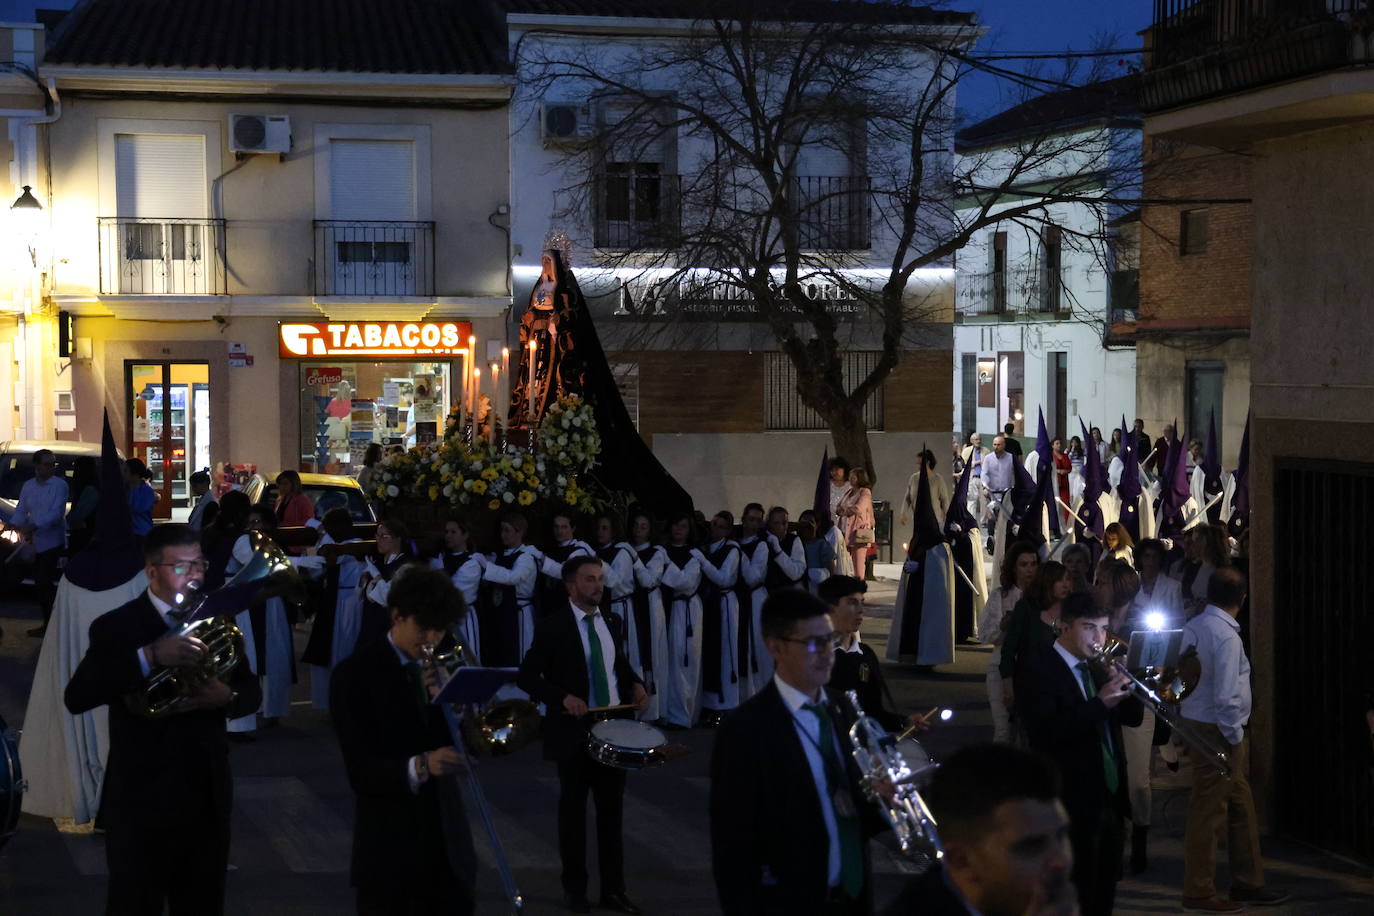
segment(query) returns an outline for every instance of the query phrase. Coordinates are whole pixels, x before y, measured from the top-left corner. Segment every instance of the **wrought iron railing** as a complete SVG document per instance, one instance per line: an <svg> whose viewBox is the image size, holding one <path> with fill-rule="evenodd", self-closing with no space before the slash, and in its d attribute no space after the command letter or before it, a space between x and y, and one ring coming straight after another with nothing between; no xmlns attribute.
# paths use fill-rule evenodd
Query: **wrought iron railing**
<svg viewBox="0 0 1374 916"><path fill-rule="evenodd" d="M101 294L170 295L223 295L226 291L225 252L225 221L221 219L102 217L97 219Z"/></svg>
<svg viewBox="0 0 1374 916"><path fill-rule="evenodd" d="M956 282L957 309L965 315L1004 315L1010 317L1022 315L1066 315L1071 309L1072 305L1065 282L1066 269L1052 270L1037 264L981 273L959 273Z"/></svg>
<svg viewBox="0 0 1374 916"><path fill-rule="evenodd" d="M1149 65L1143 89L1143 106L1148 110L1157 110L1367 61L1374 3L1369 0L1155 0L1155 14L1149 34Z"/></svg>
<svg viewBox="0 0 1374 916"><path fill-rule="evenodd" d="M658 163L610 164L597 174L593 182L594 206L594 242L596 247L615 250L670 249L678 246L681 233L681 175L665 174Z"/></svg>
<svg viewBox="0 0 1374 916"><path fill-rule="evenodd" d="M870 184L867 176L832 177L801 176L794 179L794 199L798 210L800 242L803 248L822 250L867 250L871 244L871 203Z"/></svg>
<svg viewBox="0 0 1374 916"><path fill-rule="evenodd" d="M434 223L430 221L367 221L315 220L314 224L315 244L314 274L315 296L434 296Z"/></svg>

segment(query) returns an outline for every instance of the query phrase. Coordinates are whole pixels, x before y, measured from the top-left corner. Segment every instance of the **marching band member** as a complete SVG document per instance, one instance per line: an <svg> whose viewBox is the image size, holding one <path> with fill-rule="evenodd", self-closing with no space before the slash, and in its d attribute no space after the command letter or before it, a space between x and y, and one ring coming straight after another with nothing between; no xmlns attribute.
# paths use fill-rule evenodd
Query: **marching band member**
<svg viewBox="0 0 1374 916"><path fill-rule="evenodd" d="M484 664L491 667L517 667L533 640L534 620L533 603L538 574L537 551L523 543L529 524L522 514L513 512L503 516L499 529L503 550L491 559L478 555L483 568L479 600L479 625Z"/></svg>
<svg viewBox="0 0 1374 916"><path fill-rule="evenodd" d="M741 573L741 552L738 544L729 538L733 530L733 516L727 509L713 516L711 524L713 540L704 550L694 548L693 552L705 580L702 584L701 691L701 703L704 709L719 712L735 708L740 702L742 675L740 668L748 662L747 650L740 644L740 603L737 591Z"/></svg>
<svg viewBox="0 0 1374 916"><path fill-rule="evenodd" d="M125 696L142 688L154 667L195 665L203 658L207 646L194 636L174 636L179 600L202 581L205 568L197 534L183 524L156 525L143 543L149 589L134 600L97 618L90 626L90 646L65 688L64 703L74 716L107 704L109 720L109 759L105 773L102 805L108 875L105 912L123 914L161 913L166 903L172 914L222 914L230 838L230 813L233 790L225 728L226 717L251 713L261 701L259 682L243 663L235 667L225 680L211 679L182 710L156 718L134 714L125 703Z"/></svg>
<svg viewBox="0 0 1374 916"><path fill-rule="evenodd" d="M633 704L642 712L648 701L647 693L621 650L620 622L599 612L604 589L603 562L597 557L578 556L562 565L567 597L562 611L552 611L539 621L533 645L521 664L518 686L548 709L543 728L545 760L557 761L559 781L558 827L562 885L567 906L574 912L587 913L586 820L587 798L589 791L596 807L600 902L603 908L634 915L642 911L625 896L622 824L625 771L593 760L588 753L589 708Z"/></svg>
<svg viewBox="0 0 1374 916"><path fill-rule="evenodd" d="M726 718L717 735L711 761L710 814L713 870L722 911L728 915L807 913L866 915L873 910L867 838L883 828L872 805L866 804L847 737L850 718L835 694L825 689L834 663L834 632L823 600L794 588L771 595L764 606L763 633L776 665L773 680Z"/></svg>
<svg viewBox="0 0 1374 916"><path fill-rule="evenodd" d="M562 581L562 564L575 556L592 556L596 553L589 545L575 537L575 529L571 515L560 513L552 518L552 532L555 544L544 551L536 551L540 572L537 615L541 617L549 611L559 610L566 602L566 589Z"/></svg>
<svg viewBox="0 0 1374 916"><path fill-rule="evenodd" d="M701 678L702 629L702 602L699 592L701 573L700 553L688 543L694 519L689 513L680 513L670 519L669 535L670 543L664 547L665 561L661 577L661 591L666 613L668 659L659 676L662 723L669 729L690 728L695 722Z"/></svg>
<svg viewBox="0 0 1374 916"><path fill-rule="evenodd" d="M363 564L356 556L340 555L333 564L326 567L322 601L313 620L309 639L301 661L312 666L311 679L312 706L317 709L328 709L331 672L341 661L351 655L356 643L361 617L361 600L357 586L363 571ZM360 539L352 538L352 520L347 508L336 508L328 511L322 521L323 534L317 547L321 548L333 544L358 543Z"/></svg>
<svg viewBox="0 0 1374 916"><path fill-rule="evenodd" d="M460 517L453 515L446 520L444 530L444 550L430 562L432 568L441 569L448 575L470 609L475 608L482 577L482 564L477 554L469 550L469 535L466 524ZM462 616L457 634L474 664L481 664L480 637L477 615L473 611Z"/></svg>
<svg viewBox="0 0 1374 916"><path fill-rule="evenodd" d="M763 537L764 527L764 508L758 503L751 503L746 506L741 518L740 563L736 586L738 622L738 648L736 653L739 679L739 700L746 699L763 686L771 675L771 664L761 659L767 659L758 625L763 603L769 594L766 585L773 548Z"/></svg>
<svg viewBox="0 0 1374 916"><path fill-rule="evenodd" d="M438 686L434 670L420 670L424 645L437 645L468 611L461 597L443 570L416 568L397 580L386 596L392 626L382 638L363 645L336 668L331 689L331 714L355 801L351 872L359 914L475 912L476 857L455 775L464 764L462 750L454 746L441 709L429 701Z"/></svg>
<svg viewBox="0 0 1374 916"><path fill-rule="evenodd" d="M642 717L646 721L656 721L661 715L658 674L667 670L669 657L663 600L660 588L667 558L663 548L651 543L652 519L643 510L632 510L629 517L629 529L633 544L626 544L636 555L634 568L635 586L631 594L627 630L628 656L632 667L644 683L649 696L649 703Z"/></svg>

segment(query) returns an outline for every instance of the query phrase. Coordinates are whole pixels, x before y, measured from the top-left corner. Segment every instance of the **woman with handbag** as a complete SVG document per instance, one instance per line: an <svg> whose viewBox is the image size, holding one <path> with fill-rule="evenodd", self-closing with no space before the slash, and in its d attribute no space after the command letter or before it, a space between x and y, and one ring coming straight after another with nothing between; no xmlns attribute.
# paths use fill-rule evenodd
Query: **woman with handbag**
<svg viewBox="0 0 1374 916"><path fill-rule="evenodd" d="M865 575L867 555L875 540L874 528L875 524L871 488L871 479L864 468L854 468L850 473L851 487L837 507L836 514L843 519L843 528L846 538L846 543L851 554L855 576L862 579Z"/></svg>

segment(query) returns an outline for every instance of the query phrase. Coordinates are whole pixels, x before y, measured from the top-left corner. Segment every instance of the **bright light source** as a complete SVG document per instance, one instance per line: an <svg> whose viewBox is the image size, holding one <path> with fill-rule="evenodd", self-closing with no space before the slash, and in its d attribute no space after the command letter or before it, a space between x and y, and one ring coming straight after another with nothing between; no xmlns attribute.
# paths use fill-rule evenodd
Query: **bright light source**
<svg viewBox="0 0 1374 916"><path fill-rule="evenodd" d="M1163 630L1166 620L1164 614L1157 611L1146 613L1144 620L1147 627L1152 630Z"/></svg>
<svg viewBox="0 0 1374 916"><path fill-rule="evenodd" d="M939 717L942 722L947 722L951 720L953 716L953 709L945 708L940 710Z"/></svg>

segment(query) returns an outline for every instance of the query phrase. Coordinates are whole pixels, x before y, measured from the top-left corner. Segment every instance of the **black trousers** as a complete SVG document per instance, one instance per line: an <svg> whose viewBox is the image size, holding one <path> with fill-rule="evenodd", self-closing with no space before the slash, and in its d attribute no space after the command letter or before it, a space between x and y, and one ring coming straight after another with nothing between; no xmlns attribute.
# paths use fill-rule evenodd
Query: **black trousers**
<svg viewBox="0 0 1374 916"><path fill-rule="evenodd" d="M208 793L194 810L179 810L173 818L144 819L137 810L126 818L121 811L110 812L106 829L106 858L109 875L105 916L161 916L165 904L171 916L219 916L223 913L226 871L229 851L230 831L227 812L218 813Z"/></svg>
<svg viewBox="0 0 1374 916"><path fill-rule="evenodd" d="M1103 805L1096 810L1071 812L1070 838L1074 857L1072 880L1078 891L1082 916L1110 916L1113 910L1116 885L1120 878L1125 834L1124 819L1105 799Z"/></svg>
<svg viewBox="0 0 1374 916"><path fill-rule="evenodd" d="M580 895L587 893L586 836L587 795L590 791L596 810L596 829L601 895L625 893L622 828L625 771L602 765L584 753L558 762L560 793L558 808L558 827L563 889L566 893Z"/></svg>
<svg viewBox="0 0 1374 916"><path fill-rule="evenodd" d="M59 575L58 566L64 548L57 547L35 554L33 572L35 595L42 613L42 621L44 625L48 623L52 613Z"/></svg>

